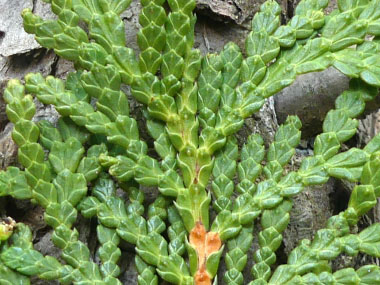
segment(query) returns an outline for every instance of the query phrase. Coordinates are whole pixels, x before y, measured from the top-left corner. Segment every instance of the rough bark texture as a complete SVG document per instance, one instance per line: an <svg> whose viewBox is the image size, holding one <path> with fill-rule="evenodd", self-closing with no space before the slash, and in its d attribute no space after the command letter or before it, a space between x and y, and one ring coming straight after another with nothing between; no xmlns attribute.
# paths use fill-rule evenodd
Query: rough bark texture
<svg viewBox="0 0 380 285"><path fill-rule="evenodd" d="M18 1L0 0L0 164L1 170L15 163L16 148L10 137L12 126L6 119L2 93L7 81L11 78L23 79L28 72L40 72L45 76L50 74L64 79L73 68L72 64L57 57L53 52L40 47L31 36L24 32L20 15L22 9L30 8L36 13L46 18L54 17L50 11L48 5L39 0L28 0ZM321 123L326 112L333 107L334 100L348 85L348 79L333 69L324 72L302 76L292 85L270 99L260 112L247 120L244 127L236 136L241 144L250 133L257 132L263 135L266 145L271 141L278 126L278 122L283 122L288 114L297 114L304 123L304 135L303 140L290 167L297 168L301 159L312 152L313 137L321 128ZM233 41L242 47L249 28L249 21L264 0L198 0L197 12L198 20L196 27L196 41L195 46L205 52L218 52L228 41ZM284 234L284 244L278 255L279 261L284 262L288 253L293 249L301 238L311 238L316 231L324 226L328 216L345 208L352 185L347 185L332 178L326 185L309 188L295 199L291 222ZM33 229L35 247L44 254L58 256L59 252L50 241L51 231L43 221L43 210L27 202L15 201L9 198L0 199L0 214L13 216L17 221L27 223ZM376 132L380 131L380 116L372 113L362 120L358 134L347 144L351 146L363 146ZM136 34L139 28L138 19L140 5L138 0L134 0L130 8L122 16L126 26L127 44L137 50ZM134 248L123 243L123 255L120 264L122 271L121 279L124 284L137 284L137 275L133 260ZM94 228L95 222L80 218L76 226L81 233L81 239L88 244L94 254L97 245ZM47 119L54 122L59 115L51 107L39 105L36 120ZM283 22L292 17L296 4L300 1L278 0L283 8ZM337 269L346 264L355 265L374 262L373 260L353 259L342 257L335 263ZM380 208L377 208L362 222L362 226L375 221L380 221ZM131 107L132 113L141 122L140 104L133 102ZM158 190L152 188L143 188L144 193L149 194L148 200L153 200ZM252 262L250 260L245 273L247 281L251 279L249 269ZM57 284L35 279L32 284ZM219 282L220 285L225 267L221 263ZM337 1L331 1L329 12L335 7ZM257 246L256 242L252 247L250 257ZM142 138L149 137L142 131Z"/></svg>

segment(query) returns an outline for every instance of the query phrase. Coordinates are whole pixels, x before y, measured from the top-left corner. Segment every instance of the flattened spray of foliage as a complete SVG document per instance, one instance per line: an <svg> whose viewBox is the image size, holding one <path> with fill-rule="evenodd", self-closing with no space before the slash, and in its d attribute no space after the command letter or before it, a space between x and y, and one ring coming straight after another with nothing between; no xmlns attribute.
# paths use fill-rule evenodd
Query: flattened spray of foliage
<svg viewBox="0 0 380 285"><path fill-rule="evenodd" d="M0 283L5 284L29 284L29 276L58 281L62 284L120 284L118 263L121 253L119 243L123 240L135 246L138 284L158 284L163 280L173 284L247 284L242 275L254 235L258 237L259 248L253 253L252 280L249 284L380 284L380 268L375 265L332 271L330 262L342 253L355 256L360 252L380 258L380 224L374 224L355 235L350 232L360 217L373 208L380 194L380 134L363 149L353 148L343 152L340 146L354 135L358 126L357 117L377 94L380 86L380 0L338 0L339 8L326 17L323 12L328 0L305 0L300 3L288 25L280 25L280 6L274 1L266 1L252 20L252 31L247 37L244 55L237 45L229 42L220 53L203 55L194 47L195 0L141 0L140 29L138 35L139 55L126 46L125 27L120 15L130 4L131 0L48 0L58 20L44 20L27 10L23 12L25 31L33 34L41 45L74 62L76 69L65 81L49 76L45 78L40 74L27 74L24 84L16 80L10 80L4 95L9 120L14 124L13 139L19 147L18 158L21 168L11 167L0 173L0 195L29 200L45 208L45 222L54 229L51 242L62 251L60 260L40 253L33 248L31 230L26 226L9 220L0 225ZM327 114L322 133L315 138L314 155L305 158L297 171L285 170L299 143L301 123L297 117L291 115L277 131L274 140L266 149L259 134L252 134L240 149L234 136L248 117L260 110L266 99L292 83L298 75L323 70L331 66L352 78L349 89L338 97L334 109ZM330 176L356 183L346 210L330 218L325 228L318 231L312 241L304 240L290 253L287 263L276 267L276 251L281 245L283 232L288 225L292 199L307 186L326 183ZM85 218L96 218L99 247L94 261L87 246L78 239L78 232L73 226L80 212ZM121 84L129 85L132 96L143 105L148 130L154 142L154 151L140 138L137 122L130 116L127 95L121 91ZM44 121L34 122L35 108L34 97L44 104L53 104L61 116L56 125ZM146 209L140 185L156 187L160 194ZM225 259L227 270L224 276L216 276L221 257ZM115 193L118 187L127 192L128 202ZM215 219L210 219L210 211L215 212Z"/></svg>

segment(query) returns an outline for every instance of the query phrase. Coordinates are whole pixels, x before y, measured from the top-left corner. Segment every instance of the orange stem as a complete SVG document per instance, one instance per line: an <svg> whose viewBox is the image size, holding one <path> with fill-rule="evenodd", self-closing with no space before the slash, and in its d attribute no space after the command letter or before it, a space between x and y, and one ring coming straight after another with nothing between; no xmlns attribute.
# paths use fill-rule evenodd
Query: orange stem
<svg viewBox="0 0 380 285"><path fill-rule="evenodd" d="M194 228L190 233L189 240L190 244L194 247L197 253L198 259L198 266L197 271L195 275L195 285L211 285L212 278L206 269L206 263L209 256L213 253L218 251L221 247L222 243L218 233L212 232L207 232L204 226L201 222L197 222Z"/></svg>

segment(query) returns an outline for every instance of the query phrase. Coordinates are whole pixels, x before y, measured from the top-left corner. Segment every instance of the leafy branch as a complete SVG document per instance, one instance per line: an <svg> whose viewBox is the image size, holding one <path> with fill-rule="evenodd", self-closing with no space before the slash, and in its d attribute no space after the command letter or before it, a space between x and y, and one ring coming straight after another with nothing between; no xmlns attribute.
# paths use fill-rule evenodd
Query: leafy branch
<svg viewBox="0 0 380 285"><path fill-rule="evenodd" d="M125 27L120 15L130 4L131 0L50 0L52 10L57 16L57 20L44 20L26 9L23 13L25 30L33 34L41 45L74 62L76 71L63 80L39 74L27 74L24 84L12 79L4 93L8 118L14 125L12 137L19 147L18 158L21 168L11 167L0 173L0 196L8 195L18 199L29 199L45 208L45 222L55 230L51 240L61 251L62 263L55 258L42 255L33 249L30 230L22 224L18 225L14 234L1 249L2 270L19 282L28 282L24 275L59 281L63 284L119 284L120 239L135 246L138 284L158 284L161 279L174 284L216 284L219 264L224 248L227 271L223 279L228 284L244 284L242 272L247 264L248 252L257 227L259 247L253 254L252 284L349 284L350 280L369 284L380 277L379 268L371 265L358 270L346 269L332 273L329 262L341 253L355 255L360 252L379 257L379 225L375 224L356 235L349 233L359 218L374 206L379 195L379 166L380 135L376 136L363 150L357 148L341 151L341 146L357 132L358 117L364 110L366 102L374 99L380 86L380 2L376 0L338 1L339 9L325 17L323 10L328 5L328 0L303 0L297 7L294 16L287 25L280 25L280 6L274 1L265 2L252 20L252 30L247 37L244 52L234 43L227 44L220 53L203 55L194 47L195 0L141 0L140 31L137 36L140 53L136 56L133 50L125 46ZM321 135L316 136L313 155L304 158L298 170L290 171L286 168L300 141L302 124L296 116L291 116L278 128L273 142L266 148L259 134L252 134L239 150L234 136L243 126L244 120L260 109L268 98L293 83L298 75L323 70L332 66L351 78L350 89L337 98L335 108L327 114ZM293 197L303 191L306 186L324 184L331 176L356 183L347 210L330 219L326 228L319 231L313 241L303 241L289 256L288 264L274 268L276 253L282 242L282 233L288 226ZM85 218L96 218L99 247L96 253L99 264L94 261L87 246L78 239L78 231L73 227L79 210ZM123 84L129 85L132 96L142 104L148 131L154 142L154 151L140 138L137 121L130 116L128 98L121 88ZM35 105L31 95L25 95L25 90L44 104L53 104L60 115L57 124L33 121ZM149 204L139 186L157 187L160 194ZM5 241L13 230L0 227Z"/></svg>

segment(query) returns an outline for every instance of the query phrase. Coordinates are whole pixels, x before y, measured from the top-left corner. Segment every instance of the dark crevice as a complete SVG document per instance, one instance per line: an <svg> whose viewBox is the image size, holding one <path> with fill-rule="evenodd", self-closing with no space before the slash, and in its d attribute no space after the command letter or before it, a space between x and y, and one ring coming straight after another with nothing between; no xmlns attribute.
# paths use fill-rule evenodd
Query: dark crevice
<svg viewBox="0 0 380 285"><path fill-rule="evenodd" d="M39 49L35 49L30 51L26 53L11 55L10 60L9 66L10 66L14 69L18 69L23 70L21 69L26 69L31 66L34 62L39 62L45 57L48 52L45 48L41 48Z"/></svg>
<svg viewBox="0 0 380 285"><path fill-rule="evenodd" d="M35 236L33 240L34 243L37 243L42 240L44 236L48 234L51 230L51 227L47 226L36 230Z"/></svg>
<svg viewBox="0 0 380 285"><path fill-rule="evenodd" d="M287 15L287 13L286 12L282 12L280 16L281 24L282 25L286 25L288 20Z"/></svg>
<svg viewBox="0 0 380 285"><path fill-rule="evenodd" d="M11 198L7 197L8 199L6 200L5 207L5 211L7 214L9 216L18 221L22 220L24 217L26 212L27 211L22 208L19 208L17 205L15 200Z"/></svg>
<svg viewBox="0 0 380 285"><path fill-rule="evenodd" d="M294 2L292 1L287 1L287 18L290 19L294 16Z"/></svg>
<svg viewBox="0 0 380 285"><path fill-rule="evenodd" d="M34 13L36 8L37 0L33 0L32 14L33 13Z"/></svg>
<svg viewBox="0 0 380 285"><path fill-rule="evenodd" d="M330 194L331 208L333 210L333 214L336 215L343 211L345 211L347 208L350 197L350 193L341 180L337 180L335 184L334 191Z"/></svg>
<svg viewBox="0 0 380 285"><path fill-rule="evenodd" d="M55 56L53 62L51 66L51 70L49 74L49 75L56 76L57 72L57 67L59 59L59 57L57 56Z"/></svg>
<svg viewBox="0 0 380 285"><path fill-rule="evenodd" d="M276 252L276 265L275 267L279 266L283 264L286 264L288 259L288 255L287 255L284 242L282 242L279 248Z"/></svg>
<svg viewBox="0 0 380 285"><path fill-rule="evenodd" d="M240 16L241 9L237 7L236 3L234 3L233 7L237 9L235 13L234 12L229 9L229 10L216 9L214 8L218 6L211 6L210 4L202 3L198 3L195 11L198 16L202 16L216 23L221 23L226 24L237 23L239 19L234 19L234 16Z"/></svg>
<svg viewBox="0 0 380 285"><path fill-rule="evenodd" d="M4 31L0 31L0 45L1 45L3 40L5 36L5 32Z"/></svg>

